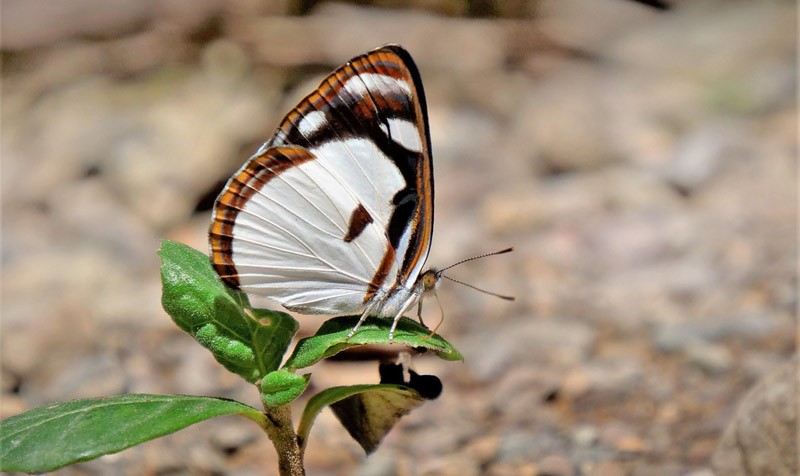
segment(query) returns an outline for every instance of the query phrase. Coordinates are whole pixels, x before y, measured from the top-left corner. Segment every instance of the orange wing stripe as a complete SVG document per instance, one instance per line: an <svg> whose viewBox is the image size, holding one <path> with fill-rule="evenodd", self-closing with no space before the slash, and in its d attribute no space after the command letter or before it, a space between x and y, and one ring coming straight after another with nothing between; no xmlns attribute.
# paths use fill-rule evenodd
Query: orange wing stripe
<svg viewBox="0 0 800 476"><path fill-rule="evenodd" d="M233 242L236 217L251 197L262 189L271 179L289 169L316 158L310 151L299 147L275 147L267 150L249 160L228 182L216 202L209 231L212 264L225 283L237 289L240 283L233 259Z"/></svg>

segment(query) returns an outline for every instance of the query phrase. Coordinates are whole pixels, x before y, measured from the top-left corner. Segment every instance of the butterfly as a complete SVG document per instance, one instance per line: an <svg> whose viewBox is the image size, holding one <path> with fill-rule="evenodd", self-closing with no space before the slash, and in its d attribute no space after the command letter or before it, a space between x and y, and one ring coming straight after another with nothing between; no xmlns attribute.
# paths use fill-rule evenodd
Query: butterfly
<svg viewBox="0 0 800 476"><path fill-rule="evenodd" d="M369 315L391 318L390 342L400 317L420 300L422 294L435 290L443 274L433 269L423 272L432 242L434 210L434 180L426 102L420 74L410 54L399 45L389 44L356 57L334 71L284 117L274 135L230 178L215 202L209 234L212 267L226 284L249 294L265 297L292 311L306 314L361 315L349 339Z"/></svg>

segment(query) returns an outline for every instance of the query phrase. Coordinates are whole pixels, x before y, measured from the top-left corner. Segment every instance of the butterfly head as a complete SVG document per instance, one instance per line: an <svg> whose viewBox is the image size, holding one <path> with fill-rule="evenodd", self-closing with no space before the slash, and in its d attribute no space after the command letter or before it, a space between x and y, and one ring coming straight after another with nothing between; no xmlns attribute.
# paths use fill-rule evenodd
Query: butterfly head
<svg viewBox="0 0 800 476"><path fill-rule="evenodd" d="M422 289L423 293L435 291L439 284L441 276L441 272L433 268L431 268L423 273L420 279L422 285Z"/></svg>

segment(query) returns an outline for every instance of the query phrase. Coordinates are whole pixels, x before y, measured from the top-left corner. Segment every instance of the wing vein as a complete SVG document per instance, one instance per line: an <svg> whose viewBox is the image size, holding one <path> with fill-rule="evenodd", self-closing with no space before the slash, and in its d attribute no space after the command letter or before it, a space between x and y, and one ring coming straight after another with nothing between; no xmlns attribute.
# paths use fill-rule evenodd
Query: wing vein
<svg viewBox="0 0 800 476"><path fill-rule="evenodd" d="M345 271L322 257L311 247L303 240L296 235L285 228L263 217L251 213L246 210L241 210L254 216L258 216L264 222L282 231L294 239L314 256L304 255L298 252L294 252L280 248L274 246L264 242L248 239L244 237L237 237L237 239L251 244L265 248L305 257L311 259L315 259L327 266L331 269L360 283L369 284L364 279L353 274Z"/></svg>

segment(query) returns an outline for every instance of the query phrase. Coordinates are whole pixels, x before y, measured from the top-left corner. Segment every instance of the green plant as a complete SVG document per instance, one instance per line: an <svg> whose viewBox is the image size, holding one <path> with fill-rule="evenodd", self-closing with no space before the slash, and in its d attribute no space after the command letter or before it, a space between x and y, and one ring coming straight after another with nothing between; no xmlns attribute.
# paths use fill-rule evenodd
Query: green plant
<svg viewBox="0 0 800 476"><path fill-rule="evenodd" d="M293 427L290 403L304 392L311 376L296 372L350 347L368 344L388 343L389 320L370 317L350 339L346 339L358 316L337 317L326 321L314 336L300 340L288 358L284 357L298 328L298 323L286 313L252 308L246 295L223 285L214 274L206 255L179 243L164 240L159 253L162 259L161 275L163 288L162 305L174 322L213 354L214 358L227 369L256 386L264 406L263 412L238 402L222 398L195 396L130 394L57 403L33 409L0 422L0 471L44 472L118 451L173 432L215 416L237 414L250 419L261 427L273 443L279 455L280 475L302 475L305 445L314 419L325 406L330 406L348 431L369 454L400 416L438 394L440 383L436 377L412 375L410 383L403 382L400 371L390 366L382 369L382 382L378 384L334 387L323 390L309 399L302 413L297 430ZM411 319L402 318L397 328L393 342L417 350L428 350L447 360L462 360L461 355L446 341Z"/></svg>

